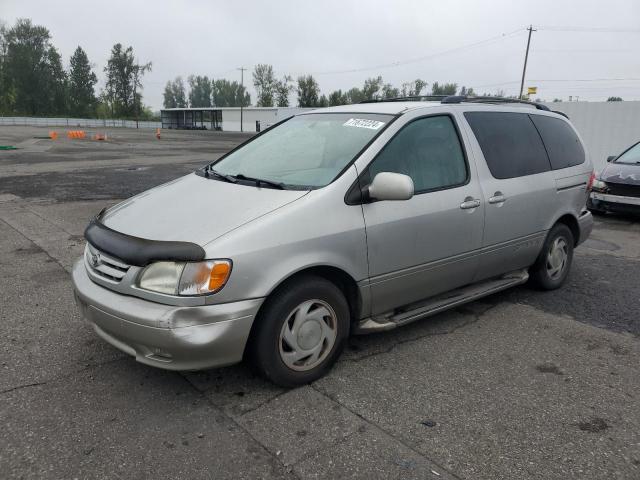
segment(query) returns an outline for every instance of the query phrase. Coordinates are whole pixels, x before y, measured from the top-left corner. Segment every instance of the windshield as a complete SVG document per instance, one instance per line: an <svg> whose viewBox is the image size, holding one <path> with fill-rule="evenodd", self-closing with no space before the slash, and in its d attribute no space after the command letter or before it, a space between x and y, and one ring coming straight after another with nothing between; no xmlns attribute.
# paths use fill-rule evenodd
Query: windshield
<svg viewBox="0 0 640 480"><path fill-rule="evenodd" d="M350 113L322 113L296 116L266 132L212 165L216 173L233 177L248 177L279 183L288 188L316 188L330 184L354 158L392 119L392 115Z"/></svg>
<svg viewBox="0 0 640 480"><path fill-rule="evenodd" d="M624 153L614 161L615 163L632 164L640 164L640 142Z"/></svg>

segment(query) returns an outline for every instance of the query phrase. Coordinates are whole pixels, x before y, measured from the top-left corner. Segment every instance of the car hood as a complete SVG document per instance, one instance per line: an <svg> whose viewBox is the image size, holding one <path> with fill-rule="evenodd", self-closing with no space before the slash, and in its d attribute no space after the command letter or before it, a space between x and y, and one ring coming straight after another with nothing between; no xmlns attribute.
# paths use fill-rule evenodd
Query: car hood
<svg viewBox="0 0 640 480"><path fill-rule="evenodd" d="M142 193L110 208L103 215L102 222L111 229L129 235L152 240L187 241L203 246L226 233L304 196L309 191L280 190L243 185L238 185L191 174Z"/></svg>
<svg viewBox="0 0 640 480"><path fill-rule="evenodd" d="M600 179L605 182L618 183L632 185L640 185L640 165L632 164L626 164L611 162L606 165L600 175Z"/></svg>

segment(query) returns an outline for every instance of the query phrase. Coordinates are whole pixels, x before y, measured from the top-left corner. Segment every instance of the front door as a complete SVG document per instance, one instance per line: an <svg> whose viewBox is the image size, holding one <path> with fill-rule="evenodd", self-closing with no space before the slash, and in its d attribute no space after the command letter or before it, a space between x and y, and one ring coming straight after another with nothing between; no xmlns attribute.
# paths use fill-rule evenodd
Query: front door
<svg viewBox="0 0 640 480"><path fill-rule="evenodd" d="M467 159L453 116L443 114L416 118L408 122L387 144L369 165L363 177L370 182L378 172L393 172L409 175L414 181L415 195L408 201L380 201L363 205L367 238L372 315L381 314L471 282L477 267L477 251L481 245L484 216L484 204L478 183L475 165Z"/></svg>

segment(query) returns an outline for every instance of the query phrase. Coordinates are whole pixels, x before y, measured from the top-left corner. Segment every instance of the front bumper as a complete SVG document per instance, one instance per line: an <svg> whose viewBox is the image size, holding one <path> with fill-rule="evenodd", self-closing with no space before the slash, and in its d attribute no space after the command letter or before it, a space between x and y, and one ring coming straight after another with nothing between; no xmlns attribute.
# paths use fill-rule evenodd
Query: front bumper
<svg viewBox="0 0 640 480"><path fill-rule="evenodd" d="M620 213L640 213L640 197L613 195L595 192L591 192L588 204L589 208L602 211L608 211Z"/></svg>
<svg viewBox="0 0 640 480"><path fill-rule="evenodd" d="M82 259L74 265L72 276L76 300L82 317L89 322L100 337L122 351L133 356L141 363L170 370L196 370L224 366L241 361L253 321L262 303L263 298L223 304L185 307L170 306L116 293L93 282L87 274Z"/></svg>

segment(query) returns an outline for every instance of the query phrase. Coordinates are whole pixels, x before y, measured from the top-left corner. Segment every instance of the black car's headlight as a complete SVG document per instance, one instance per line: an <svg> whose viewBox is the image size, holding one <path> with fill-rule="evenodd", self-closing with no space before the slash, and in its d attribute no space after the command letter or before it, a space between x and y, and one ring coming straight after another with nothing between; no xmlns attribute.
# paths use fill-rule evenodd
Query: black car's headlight
<svg viewBox="0 0 640 480"><path fill-rule="evenodd" d="M592 190L601 192L606 190L607 186L607 184L601 180L595 179L592 184Z"/></svg>

